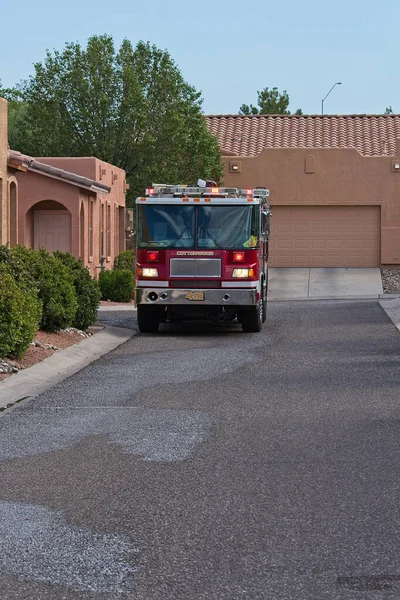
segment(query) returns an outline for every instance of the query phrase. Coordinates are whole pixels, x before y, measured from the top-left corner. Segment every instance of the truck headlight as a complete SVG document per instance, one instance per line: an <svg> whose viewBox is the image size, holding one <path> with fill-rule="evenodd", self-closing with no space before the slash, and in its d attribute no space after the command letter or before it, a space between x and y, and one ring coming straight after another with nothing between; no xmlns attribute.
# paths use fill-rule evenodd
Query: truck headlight
<svg viewBox="0 0 400 600"><path fill-rule="evenodd" d="M158 269L156 268L142 268L141 271L142 271L141 274L139 269L139 275L143 276L144 277L152 277L150 278L158 277Z"/></svg>
<svg viewBox="0 0 400 600"><path fill-rule="evenodd" d="M251 277L250 272L251 271L253 271L253 269L233 269L232 277Z"/></svg>

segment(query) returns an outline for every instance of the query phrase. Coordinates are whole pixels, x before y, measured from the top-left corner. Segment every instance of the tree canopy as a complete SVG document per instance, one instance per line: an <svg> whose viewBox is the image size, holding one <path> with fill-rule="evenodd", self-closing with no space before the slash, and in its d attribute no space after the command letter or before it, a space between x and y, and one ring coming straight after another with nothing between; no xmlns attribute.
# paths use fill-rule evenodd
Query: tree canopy
<svg viewBox="0 0 400 600"><path fill-rule="evenodd" d="M34 64L34 75L20 85L18 96L13 98L16 115L16 131L12 144L15 149L36 156L95 156L126 170L131 198L144 192L145 187L154 182L189 183L201 178L218 180L222 174L221 154L216 139L209 133L201 111L202 101L201 94L185 81L178 67L168 53L148 43L140 42L134 47L127 39L116 52L111 35L89 37L86 49L77 43L67 43L62 51L47 51L44 61Z"/></svg>
<svg viewBox="0 0 400 600"><path fill-rule="evenodd" d="M281 94L276 86L270 89L267 87L262 90L257 92L257 106L242 104L239 110L239 114L245 115L268 114L291 114L288 109L289 105L289 95L285 89ZM302 113L301 109L297 109L295 113L301 115Z"/></svg>
<svg viewBox="0 0 400 600"><path fill-rule="evenodd" d="M0 81L0 96L8 100L8 142L11 148L18 148L26 144L30 136L30 132L27 128L27 115L28 105L22 98L22 94L18 89L6 88L1 88L1 79Z"/></svg>

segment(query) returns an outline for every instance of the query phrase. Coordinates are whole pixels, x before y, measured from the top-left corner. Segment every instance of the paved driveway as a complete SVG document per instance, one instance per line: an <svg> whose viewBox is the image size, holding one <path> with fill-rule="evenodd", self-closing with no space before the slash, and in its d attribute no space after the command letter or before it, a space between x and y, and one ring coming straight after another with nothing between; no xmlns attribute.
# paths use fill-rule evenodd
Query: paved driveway
<svg viewBox="0 0 400 600"><path fill-rule="evenodd" d="M346 298L350 297L361 298L376 298L383 294L382 283L379 268L366 268L362 269L352 268L269 268L269 299L307 299L330 298Z"/></svg>
<svg viewBox="0 0 400 600"><path fill-rule="evenodd" d="M23 403L0 418L0 587L2 600L318 600L397 600L400 596L399 486L400 482L399 393L400 335L377 302L314 302L270 303L267 327L260 334L244 335L237 324L222 328L162 326L160 335L139 335L32 402ZM102 318L134 327L132 310L127 314L105 313Z"/></svg>

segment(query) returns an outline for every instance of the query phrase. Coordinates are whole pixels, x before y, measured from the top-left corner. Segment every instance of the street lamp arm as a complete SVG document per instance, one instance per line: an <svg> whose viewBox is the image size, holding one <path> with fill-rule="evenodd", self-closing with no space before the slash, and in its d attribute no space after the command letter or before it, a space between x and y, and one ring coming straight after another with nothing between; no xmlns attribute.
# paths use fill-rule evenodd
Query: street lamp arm
<svg viewBox="0 0 400 600"><path fill-rule="evenodd" d="M341 82L336 82L331 88L326 95L322 100L322 110L321 114L323 115L323 110L324 102L329 95L332 91L336 85L340 85L343 83Z"/></svg>
<svg viewBox="0 0 400 600"><path fill-rule="evenodd" d="M338 83L335 83L331 88L324 98L323 99L324 102L326 99L329 95L336 85L338 85L339 81Z"/></svg>

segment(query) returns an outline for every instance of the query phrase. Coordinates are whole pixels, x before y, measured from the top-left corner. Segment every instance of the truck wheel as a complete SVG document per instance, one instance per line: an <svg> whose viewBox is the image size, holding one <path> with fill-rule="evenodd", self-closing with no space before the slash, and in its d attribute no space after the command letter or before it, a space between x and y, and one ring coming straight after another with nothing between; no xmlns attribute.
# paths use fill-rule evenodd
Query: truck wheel
<svg viewBox="0 0 400 600"><path fill-rule="evenodd" d="M155 308L146 306L138 305L137 309L138 327L140 332L145 333L154 333L158 331L160 319L159 311Z"/></svg>
<svg viewBox="0 0 400 600"><path fill-rule="evenodd" d="M259 304L246 310L241 313L241 318L242 328L243 332L250 333L257 332L261 331L262 327L264 306L264 302L262 298L260 298Z"/></svg>
<svg viewBox="0 0 400 600"><path fill-rule="evenodd" d="M266 293L262 301L263 306L262 307L262 323L264 323L266 321L267 317L267 291L266 289Z"/></svg>

